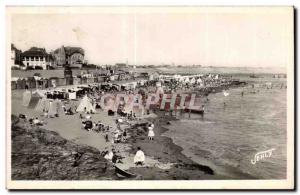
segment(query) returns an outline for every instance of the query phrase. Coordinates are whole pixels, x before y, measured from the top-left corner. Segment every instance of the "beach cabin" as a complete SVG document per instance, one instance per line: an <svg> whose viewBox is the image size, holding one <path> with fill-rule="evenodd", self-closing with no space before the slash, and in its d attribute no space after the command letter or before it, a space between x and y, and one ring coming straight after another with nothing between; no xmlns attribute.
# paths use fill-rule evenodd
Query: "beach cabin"
<svg viewBox="0 0 300 195"><path fill-rule="evenodd" d="M68 83L66 83L66 78L58 78L57 81L57 86L64 86Z"/></svg>
<svg viewBox="0 0 300 195"><path fill-rule="evenodd" d="M94 77L88 77L87 80L88 85L90 83L94 83Z"/></svg>
<svg viewBox="0 0 300 195"><path fill-rule="evenodd" d="M25 89L26 84L26 80L23 78L19 78L17 81L17 89Z"/></svg>
<svg viewBox="0 0 300 195"><path fill-rule="evenodd" d="M97 80L98 83L106 81L105 80L106 76L99 76L98 75Z"/></svg>
<svg viewBox="0 0 300 195"><path fill-rule="evenodd" d="M17 89L17 81L13 81L12 79L11 84L11 90L13 90Z"/></svg>
<svg viewBox="0 0 300 195"><path fill-rule="evenodd" d="M73 82L73 85L80 85L81 83L81 79L76 77L74 77L72 78Z"/></svg>
<svg viewBox="0 0 300 195"><path fill-rule="evenodd" d="M82 77L81 80L81 84L87 84L87 78L86 77Z"/></svg>
<svg viewBox="0 0 300 195"><path fill-rule="evenodd" d="M73 78L71 77L67 77L65 78L66 80L66 85L73 85Z"/></svg>

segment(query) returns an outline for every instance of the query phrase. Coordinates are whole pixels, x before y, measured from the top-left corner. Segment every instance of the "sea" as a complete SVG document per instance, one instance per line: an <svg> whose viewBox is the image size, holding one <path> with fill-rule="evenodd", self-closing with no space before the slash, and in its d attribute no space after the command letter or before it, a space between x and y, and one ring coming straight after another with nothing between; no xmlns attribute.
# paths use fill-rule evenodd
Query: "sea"
<svg viewBox="0 0 300 195"><path fill-rule="evenodd" d="M205 104L205 114L203 120L199 115L193 114L190 118L186 115L179 117L179 120L171 122L171 125L166 126L169 130L163 134L173 139L174 143L182 147L185 155L198 163L210 166L216 173L224 176L229 179L282 179L286 178L287 157L287 99L286 78L274 78L270 75L265 74L258 78L250 78L249 75L237 76L237 78L249 82L247 86L227 90L230 95L226 96L222 92L208 95L209 100ZM259 161L254 164L250 162L258 152L267 151L273 149L272 155ZM270 85L272 83L272 89L267 89L266 85ZM240 95L243 91L244 95Z"/></svg>

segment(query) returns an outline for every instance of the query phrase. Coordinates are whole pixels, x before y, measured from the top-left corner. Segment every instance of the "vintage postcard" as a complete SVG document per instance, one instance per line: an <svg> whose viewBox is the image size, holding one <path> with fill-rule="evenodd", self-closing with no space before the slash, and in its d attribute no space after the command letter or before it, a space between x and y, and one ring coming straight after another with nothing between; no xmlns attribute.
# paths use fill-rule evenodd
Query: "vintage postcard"
<svg viewBox="0 0 300 195"><path fill-rule="evenodd" d="M7 137L7 189L169 189L173 190L198 189L294 189L294 7L287 7L96 7L6 7L6 43Z"/></svg>

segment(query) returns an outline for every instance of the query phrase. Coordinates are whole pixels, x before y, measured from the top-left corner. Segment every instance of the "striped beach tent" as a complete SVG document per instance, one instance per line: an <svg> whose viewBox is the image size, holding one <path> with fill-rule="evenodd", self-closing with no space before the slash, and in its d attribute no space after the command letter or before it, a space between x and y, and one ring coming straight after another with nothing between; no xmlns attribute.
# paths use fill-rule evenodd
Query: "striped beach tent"
<svg viewBox="0 0 300 195"><path fill-rule="evenodd" d="M39 112L41 112L48 111L50 106L50 100L45 97L43 97L43 98L39 100L38 104L36 106L35 110Z"/></svg>
<svg viewBox="0 0 300 195"><path fill-rule="evenodd" d="M64 114L64 111L62 106L63 106L62 102L59 100L58 99L54 100L52 103L51 101L49 105L48 116L50 117L54 117L56 115L60 115Z"/></svg>

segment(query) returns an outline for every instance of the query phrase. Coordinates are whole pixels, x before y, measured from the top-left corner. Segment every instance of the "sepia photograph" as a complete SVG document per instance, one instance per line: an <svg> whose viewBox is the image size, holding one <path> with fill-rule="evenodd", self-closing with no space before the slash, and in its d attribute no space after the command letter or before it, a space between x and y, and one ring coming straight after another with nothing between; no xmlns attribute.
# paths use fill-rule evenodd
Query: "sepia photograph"
<svg viewBox="0 0 300 195"><path fill-rule="evenodd" d="M6 6L6 161L6 188L11 189L165 189L294 189L294 7L232 7L154 6L96 7Z"/></svg>

